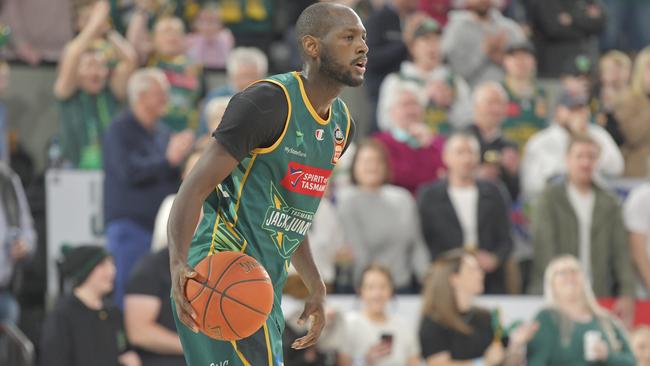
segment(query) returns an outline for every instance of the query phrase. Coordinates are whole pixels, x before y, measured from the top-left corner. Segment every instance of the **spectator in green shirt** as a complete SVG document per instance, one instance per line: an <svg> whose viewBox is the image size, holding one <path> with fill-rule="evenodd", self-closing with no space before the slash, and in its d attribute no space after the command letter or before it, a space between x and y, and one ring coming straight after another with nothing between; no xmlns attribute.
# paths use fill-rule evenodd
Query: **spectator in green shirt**
<svg viewBox="0 0 650 366"><path fill-rule="evenodd" d="M506 74L503 85L508 97L507 116L502 126L505 137L523 147L533 134L547 126L548 103L545 92L536 82L536 61L533 46L527 41L509 44L503 59L503 64Z"/></svg>
<svg viewBox="0 0 650 366"><path fill-rule="evenodd" d="M607 365L618 366L637 365L631 349L625 331L618 321L597 303L592 289L577 259L569 255L564 255L550 262L545 272L544 285L544 294L548 307L540 312L536 318L539 324L539 330L528 345L528 366L552 365L556 366ZM598 338L592 342L587 339L592 337Z"/></svg>
<svg viewBox="0 0 650 366"><path fill-rule="evenodd" d="M94 5L84 26L79 35L66 45L60 60L58 72L53 91L59 103L60 115L60 141L64 159L67 164L75 168L88 169L101 169L101 137L112 119L120 110L121 101L125 98L127 80L137 66L137 59L133 47L118 33L109 28L109 3L103 0ZM108 65L106 50L96 48L94 44L104 44L106 39L118 61L112 69Z"/></svg>

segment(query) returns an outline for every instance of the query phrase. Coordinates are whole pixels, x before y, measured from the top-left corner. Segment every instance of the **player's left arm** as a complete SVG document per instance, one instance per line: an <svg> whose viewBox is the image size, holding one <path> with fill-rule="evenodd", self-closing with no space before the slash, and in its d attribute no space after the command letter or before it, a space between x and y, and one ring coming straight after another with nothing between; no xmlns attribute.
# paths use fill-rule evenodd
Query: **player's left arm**
<svg viewBox="0 0 650 366"><path fill-rule="evenodd" d="M309 296L306 300L304 310L299 319L299 323L303 323L309 319L311 323L308 334L294 341L291 348L298 349L304 349L314 345L320 336L326 322L324 309L325 305L326 288L313 258L308 238L306 235L303 241L294 253L292 257L292 263L309 291Z"/></svg>

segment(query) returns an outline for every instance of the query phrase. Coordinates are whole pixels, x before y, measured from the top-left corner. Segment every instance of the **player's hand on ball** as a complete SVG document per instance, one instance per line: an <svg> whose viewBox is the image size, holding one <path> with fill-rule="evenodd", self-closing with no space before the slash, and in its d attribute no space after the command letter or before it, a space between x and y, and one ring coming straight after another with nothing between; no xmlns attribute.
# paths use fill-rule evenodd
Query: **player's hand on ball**
<svg viewBox="0 0 650 366"><path fill-rule="evenodd" d="M314 345L320 336L326 324L325 307L325 291L320 294L313 294L306 300L304 310L297 322L302 325L309 319L311 323L308 332L305 336L295 340L291 347L294 349L304 349Z"/></svg>
<svg viewBox="0 0 650 366"><path fill-rule="evenodd" d="M185 286L189 278L197 278L197 273L183 261L173 261L171 265L172 285L172 293L177 313L179 320L194 332L198 334L199 327L196 321L197 314L196 313L187 299L184 294Z"/></svg>

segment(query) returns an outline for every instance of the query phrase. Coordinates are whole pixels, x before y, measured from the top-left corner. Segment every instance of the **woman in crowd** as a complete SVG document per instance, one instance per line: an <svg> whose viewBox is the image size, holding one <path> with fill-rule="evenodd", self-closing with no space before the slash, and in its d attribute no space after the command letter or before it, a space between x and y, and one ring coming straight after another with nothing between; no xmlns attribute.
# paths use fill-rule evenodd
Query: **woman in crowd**
<svg viewBox="0 0 650 366"><path fill-rule="evenodd" d="M534 323L521 325L510 334L508 348L503 345L501 327L489 311L475 306L474 299L483 292L484 275L474 255L462 249L456 249L446 253L434 262L431 272L423 290L423 316L420 324L419 337L422 356L428 366L471 365L520 365L524 357L524 345L531 339L538 326Z"/></svg>
<svg viewBox="0 0 650 366"><path fill-rule="evenodd" d="M73 288L72 293L62 297L53 312L46 318L43 328L41 342L41 366L84 366L88 365L105 366L140 366L141 362L135 351L129 351L121 313L118 308L105 302L104 298L112 291L115 274L115 268L112 258L104 248L97 246L81 246L66 251L60 268L63 278L72 282Z"/></svg>
<svg viewBox="0 0 650 366"><path fill-rule="evenodd" d="M546 269L544 281L544 294L548 307L540 312L536 317L540 328L528 346L528 366L559 365L570 365L574 366L598 364L623 366L636 364L623 329L608 312L597 304L593 292L577 259L573 256L565 255L552 260Z"/></svg>
<svg viewBox="0 0 650 366"><path fill-rule="evenodd" d="M614 108L615 114L623 140L622 146L620 146L625 162L624 176L635 177L645 177L648 172L648 157L650 157L650 47L646 47L636 57L630 89L619 99Z"/></svg>
<svg viewBox="0 0 650 366"><path fill-rule="evenodd" d="M398 293L409 292L414 274L420 279L424 278L429 264L428 251L422 238L416 203L410 193L403 188L388 184L390 175L386 152L381 144L373 140L368 140L357 148L352 164L352 186L343 188L338 193L338 210L344 233L354 257L353 272L354 283L358 282L364 269L371 263L379 263L389 267Z"/></svg>
<svg viewBox="0 0 650 366"><path fill-rule="evenodd" d="M379 265L372 265L364 269L358 291L362 305L361 311L347 314L345 318L345 331L340 343L339 366L363 365L372 366L419 366L419 352L415 338L415 332L400 318L388 312L388 304L394 292L392 277L388 269Z"/></svg>

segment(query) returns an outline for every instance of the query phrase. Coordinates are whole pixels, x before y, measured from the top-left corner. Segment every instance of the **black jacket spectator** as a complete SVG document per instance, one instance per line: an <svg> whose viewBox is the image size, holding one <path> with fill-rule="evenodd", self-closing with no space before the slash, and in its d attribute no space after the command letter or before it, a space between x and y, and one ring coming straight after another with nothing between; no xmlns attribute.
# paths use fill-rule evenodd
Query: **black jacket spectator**
<svg viewBox="0 0 650 366"><path fill-rule="evenodd" d="M513 245L510 230L508 207L503 191L495 184L487 181L477 180L478 196L477 222L478 230L478 248L483 249L497 256L499 260L499 268L492 273L488 273L485 277L485 293L505 293L503 263L509 258ZM452 249L462 247L464 243L463 233L460 222L448 192L448 180L443 180L424 187L418 194L418 204L424 238L430 251L433 261L443 253Z"/></svg>
<svg viewBox="0 0 650 366"><path fill-rule="evenodd" d="M529 14L533 31L533 37L538 56L540 77L559 77L562 71L564 60L573 59L580 54L585 54L589 56L593 64L597 61L598 53L598 36L604 30L606 22L605 10L600 0L538 0L531 1Z"/></svg>

